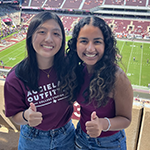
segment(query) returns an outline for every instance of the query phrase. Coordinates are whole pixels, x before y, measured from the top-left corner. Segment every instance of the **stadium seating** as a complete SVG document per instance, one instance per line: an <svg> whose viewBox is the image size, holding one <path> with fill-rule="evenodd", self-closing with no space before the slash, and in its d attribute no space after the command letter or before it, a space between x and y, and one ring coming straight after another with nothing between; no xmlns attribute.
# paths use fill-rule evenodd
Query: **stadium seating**
<svg viewBox="0 0 150 150"><path fill-rule="evenodd" d="M68 16L65 16L61 17L61 19L64 25L65 30L71 31L76 23L77 23L79 19L82 19L79 17Z"/></svg>
<svg viewBox="0 0 150 150"><path fill-rule="evenodd" d="M22 21L23 23L28 24L29 24L30 20L34 15L35 14L31 14L23 13L21 15Z"/></svg>
<svg viewBox="0 0 150 150"><path fill-rule="evenodd" d="M42 6L45 1L46 0L32 0L31 5L33 7L42 7Z"/></svg>
<svg viewBox="0 0 150 150"><path fill-rule="evenodd" d="M149 8L150 6L150 0L149 0L148 5Z"/></svg>
<svg viewBox="0 0 150 150"><path fill-rule="evenodd" d="M127 31L128 27L129 24L130 26L130 20L127 20L115 19L114 23L115 25L115 27L113 31L116 33L117 32L118 33L122 33Z"/></svg>
<svg viewBox="0 0 150 150"><path fill-rule="evenodd" d="M29 1L31 0L24 0L23 4L21 5L24 6L28 6L29 5Z"/></svg>
<svg viewBox="0 0 150 150"><path fill-rule="evenodd" d="M47 0L49 1L43 0L24 0L22 6L39 7L43 6L44 7L59 8L61 7L63 9L79 9L88 10L95 7L100 6L103 4L105 5L109 5L126 6L132 6L145 7L150 6L150 1L144 0Z"/></svg>
<svg viewBox="0 0 150 150"><path fill-rule="evenodd" d="M134 34L141 34L147 32L148 32L147 29L147 28L150 24L150 22L148 21L133 21L134 29Z"/></svg>
<svg viewBox="0 0 150 150"><path fill-rule="evenodd" d="M102 5L103 1L104 0L85 0L84 4L82 8L84 10L88 9L86 10L88 10L95 7Z"/></svg>
<svg viewBox="0 0 150 150"><path fill-rule="evenodd" d="M46 2L44 6L45 7L58 8L61 6L64 0L50 0L46 1Z"/></svg>
<svg viewBox="0 0 150 150"><path fill-rule="evenodd" d="M113 18L114 19L107 17L102 17L106 22L112 29L112 31L116 34L125 34L123 33L130 34L141 35L143 40L145 36L146 36L148 40L150 35L149 33L150 29L150 22L146 20L142 20L132 19L133 20L127 19L127 18L123 20L120 18L121 19ZM80 15L63 15L59 14L59 16L61 19L64 25L66 31L71 31L76 23L81 19L84 17ZM35 14L36 13L25 13L23 11L21 15L22 19L22 23L23 25L27 25L31 22L30 21ZM5 28L4 31L6 30Z"/></svg>
<svg viewBox="0 0 150 150"><path fill-rule="evenodd" d="M124 0L105 0L105 5L124 5Z"/></svg>
<svg viewBox="0 0 150 150"><path fill-rule="evenodd" d="M144 6L142 7L146 6L146 1L148 0L126 0L126 6Z"/></svg>
<svg viewBox="0 0 150 150"><path fill-rule="evenodd" d="M79 9L79 8L81 4L82 0L66 0L62 8L67 9Z"/></svg>

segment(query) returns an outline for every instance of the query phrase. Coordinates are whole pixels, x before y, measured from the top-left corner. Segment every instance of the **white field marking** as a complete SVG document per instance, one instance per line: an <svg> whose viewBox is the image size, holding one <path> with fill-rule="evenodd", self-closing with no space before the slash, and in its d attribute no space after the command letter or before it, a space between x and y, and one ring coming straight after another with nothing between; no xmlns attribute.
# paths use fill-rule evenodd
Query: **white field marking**
<svg viewBox="0 0 150 150"><path fill-rule="evenodd" d="M120 55L122 51L125 43L125 41L124 41L120 51Z"/></svg>
<svg viewBox="0 0 150 150"><path fill-rule="evenodd" d="M9 53L2 57L1 58L1 59L5 59L5 57L6 57L12 53L13 53L17 50L25 46L25 45L22 46Z"/></svg>
<svg viewBox="0 0 150 150"><path fill-rule="evenodd" d="M133 50L133 46L132 47L130 55L128 64L127 68L127 72L128 72L129 66L130 63ZM132 45L134 45L134 41L133 44Z"/></svg>
<svg viewBox="0 0 150 150"><path fill-rule="evenodd" d="M127 76L131 76L131 73L127 73Z"/></svg>
<svg viewBox="0 0 150 150"><path fill-rule="evenodd" d="M17 46L15 45L20 42L15 42L13 43L17 43L15 44L7 46L5 51L9 50L10 46L12 49L13 46ZM1 53L4 52L3 48L1 52Z"/></svg>
<svg viewBox="0 0 150 150"><path fill-rule="evenodd" d="M18 64L18 62L15 63L14 66ZM20 53L21 54L24 52ZM19 56L18 54L17 56ZM25 52L25 51L24 51Z"/></svg>
<svg viewBox="0 0 150 150"><path fill-rule="evenodd" d="M136 47L138 46L132 45L129 46L132 47Z"/></svg>
<svg viewBox="0 0 150 150"><path fill-rule="evenodd" d="M20 39L18 38L12 38L11 40L13 41L20 42Z"/></svg>
<svg viewBox="0 0 150 150"><path fill-rule="evenodd" d="M22 52L17 55L15 55L15 58L23 53L25 52ZM9 58L9 60L4 63L8 63L10 60Z"/></svg>
<svg viewBox="0 0 150 150"><path fill-rule="evenodd" d="M141 78L142 68L142 64L143 52L143 42L142 44L141 57L140 69L139 76L139 85L141 85Z"/></svg>
<svg viewBox="0 0 150 150"><path fill-rule="evenodd" d="M9 57L9 60L16 60L16 58L14 57Z"/></svg>
<svg viewBox="0 0 150 150"><path fill-rule="evenodd" d="M0 49L1 50L3 50L10 47L10 46L15 44L17 42L7 42L7 45L0 44L0 46L2 46Z"/></svg>

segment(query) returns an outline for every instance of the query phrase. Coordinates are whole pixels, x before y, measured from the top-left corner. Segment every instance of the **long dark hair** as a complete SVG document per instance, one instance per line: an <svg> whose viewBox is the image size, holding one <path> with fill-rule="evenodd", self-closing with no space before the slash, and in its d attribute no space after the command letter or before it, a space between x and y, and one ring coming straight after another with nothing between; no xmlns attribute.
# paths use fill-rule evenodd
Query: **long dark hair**
<svg viewBox="0 0 150 150"><path fill-rule="evenodd" d="M39 91L38 78L39 80L39 70L35 51L32 44L32 37L38 27L46 21L52 19L56 21L59 25L61 29L63 38L62 41L62 45L60 49L54 57L54 63L53 67L55 68L57 74L58 80L60 77L62 66L62 62L61 62L64 56L65 46L65 34L64 27L59 17L55 14L50 12L44 11L34 16L29 25L28 28L26 39L26 44L27 54L28 54L26 58L17 65L15 71L17 77L22 80L25 85L26 89L28 87L30 90Z"/></svg>
<svg viewBox="0 0 150 150"><path fill-rule="evenodd" d="M93 26L97 27L101 30L104 37L105 48L103 57L94 65L94 72L92 77L90 83L89 87L84 91L83 95L85 99L85 102L89 103L94 98L97 103L97 107L103 106L107 104L108 99L108 95L112 90L114 87L115 79L116 67L117 61L116 56L119 51L116 45L117 42L110 28L103 19L100 18L95 16L90 16L80 20L75 26L73 32L72 37L68 42L68 46L66 60L65 59L67 65L66 67L68 71L66 72L63 83L63 87L66 92L70 95L70 101L73 102L75 101L82 85L84 81L83 76L84 78L83 70L83 66L84 68L83 62L78 56L76 51L77 39L81 28L85 26L86 25L92 24ZM68 84L69 86L66 85Z"/></svg>

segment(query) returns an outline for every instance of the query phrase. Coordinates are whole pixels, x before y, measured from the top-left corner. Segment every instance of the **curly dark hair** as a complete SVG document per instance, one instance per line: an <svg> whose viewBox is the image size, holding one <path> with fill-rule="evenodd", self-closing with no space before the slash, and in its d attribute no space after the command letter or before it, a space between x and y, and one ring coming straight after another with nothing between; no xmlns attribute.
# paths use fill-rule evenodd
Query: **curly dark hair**
<svg viewBox="0 0 150 150"><path fill-rule="evenodd" d="M108 99L108 95L112 90L114 87L115 79L115 75L117 68L117 60L116 56L119 51L116 45L118 43L117 42L110 27L108 26L104 20L98 17L94 16L90 16L80 20L75 26L73 32L72 37L68 42L68 47L66 51L66 55L65 62L66 60L66 65L65 67L67 71L65 72L62 84L63 89L64 89L69 96L71 102L75 101L80 91L82 85L84 81L84 75L83 73L84 63L78 56L76 50L77 40L80 30L86 25L92 24L93 26L97 27L101 30L104 37L105 48L103 57L94 65L94 72L92 77L91 78L90 84L88 88L84 91L83 95L85 99L85 102L90 103L93 98L95 99L97 103L97 107L103 106L107 104Z"/></svg>
<svg viewBox="0 0 150 150"><path fill-rule="evenodd" d="M61 28L62 36L63 36L61 48L60 49L54 57L54 61L53 66L56 71L58 79L60 79L61 72L62 66L62 59L64 58L65 48L65 34L64 27L62 23L60 18L54 13L52 13L48 11L44 11L39 13L33 17L28 27L28 29L26 39L27 57L16 66L14 67L16 75L20 80L22 80L26 88L29 88L30 90L39 91L39 87L38 83L39 77L39 70L35 51L32 44L32 37L35 32L39 26L48 20L52 19L56 21L60 27Z"/></svg>

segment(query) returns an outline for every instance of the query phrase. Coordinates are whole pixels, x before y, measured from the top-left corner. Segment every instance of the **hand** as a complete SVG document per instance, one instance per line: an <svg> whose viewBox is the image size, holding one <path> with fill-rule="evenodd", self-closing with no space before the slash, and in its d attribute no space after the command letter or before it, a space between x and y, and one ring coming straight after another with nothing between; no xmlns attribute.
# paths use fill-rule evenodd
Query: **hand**
<svg viewBox="0 0 150 150"><path fill-rule="evenodd" d="M41 123L43 119L42 117L42 113L41 112L37 112L37 110L34 104L35 103L30 103L30 105L29 109L26 110L26 117L28 121L28 124L32 127L34 127L40 124L41 124Z"/></svg>
<svg viewBox="0 0 150 150"><path fill-rule="evenodd" d="M86 127L87 133L90 137L95 138L99 136L100 136L100 135L102 131L102 126L98 117L96 114L95 110L93 113L92 111L91 117L91 121L87 121L85 125Z"/></svg>

